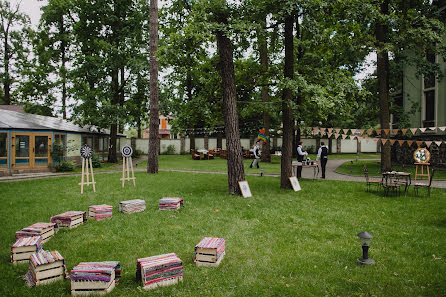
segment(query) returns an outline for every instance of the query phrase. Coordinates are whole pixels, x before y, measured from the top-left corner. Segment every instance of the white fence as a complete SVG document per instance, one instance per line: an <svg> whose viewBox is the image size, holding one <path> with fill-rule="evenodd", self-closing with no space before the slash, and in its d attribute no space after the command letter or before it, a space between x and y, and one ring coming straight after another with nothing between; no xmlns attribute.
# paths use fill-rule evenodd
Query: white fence
<svg viewBox="0 0 446 297"><path fill-rule="evenodd" d="M356 140L344 139L346 140L338 140L332 139L332 145L331 149L332 153L358 153L358 143L360 146L360 152L365 153L376 153L378 147L376 143L371 140L368 143L364 138L360 143ZM129 145L133 145L134 148L146 154L148 153L149 141L148 139L120 139L120 146ZM166 153L169 147L173 148L173 154L180 154L181 150L181 139L160 139L160 153ZM317 143L316 139L302 139L304 150L309 150L311 149L315 152L317 148L316 145ZM205 149L205 138L195 138L195 149ZM217 149L217 138L208 138L208 149ZM250 139L246 138L241 138L241 144L244 149L250 149ZM190 138L184 138L184 150L187 154L190 150ZM271 139L271 147L274 143L279 149L282 145L282 141L281 137L276 139ZM222 149L226 149L226 140L222 139ZM321 139L320 141L328 145L328 139ZM340 146L338 152L338 145Z"/></svg>

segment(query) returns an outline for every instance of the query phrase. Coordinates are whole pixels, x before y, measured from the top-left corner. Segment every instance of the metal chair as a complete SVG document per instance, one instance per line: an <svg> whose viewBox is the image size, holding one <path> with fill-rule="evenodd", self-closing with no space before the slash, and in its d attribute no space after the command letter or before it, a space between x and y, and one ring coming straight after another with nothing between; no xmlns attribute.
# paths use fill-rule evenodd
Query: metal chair
<svg viewBox="0 0 446 297"><path fill-rule="evenodd" d="M376 185L377 187L377 192L383 184L382 180L374 179L369 178L367 166L365 165L364 164L363 168L366 181L367 190L365 191L369 192L370 190L370 186L372 185Z"/></svg>
<svg viewBox="0 0 446 297"><path fill-rule="evenodd" d="M414 183L414 192L417 197L418 195L418 189L421 188L426 188L428 193L428 197L430 197L430 192L432 181L435 171L436 170L432 169L430 177L428 183Z"/></svg>

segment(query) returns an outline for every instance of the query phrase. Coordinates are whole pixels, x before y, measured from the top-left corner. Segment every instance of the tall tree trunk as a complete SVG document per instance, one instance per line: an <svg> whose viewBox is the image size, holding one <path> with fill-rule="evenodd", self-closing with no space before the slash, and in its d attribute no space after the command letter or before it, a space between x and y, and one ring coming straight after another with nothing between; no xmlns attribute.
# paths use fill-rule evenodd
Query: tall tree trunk
<svg viewBox="0 0 446 297"><path fill-rule="evenodd" d="M221 130L218 130L217 133L217 148L223 149L221 148L223 148L222 145L222 140L223 136Z"/></svg>
<svg viewBox="0 0 446 297"><path fill-rule="evenodd" d="M114 117L112 125L111 123L110 136L110 144L108 160L109 162L116 163L117 161L117 152L116 154L117 146L117 136L118 128L117 119L115 118ZM118 69L115 67L112 71L111 75L112 77L112 100L111 102L112 106L117 106L119 102L119 90L118 73Z"/></svg>
<svg viewBox="0 0 446 297"><path fill-rule="evenodd" d="M295 136L293 139L292 156L295 157L297 156L297 148L298 144L301 140L301 129L299 128L300 122L300 108L302 104L302 95L300 91L298 91L298 93L296 97L296 104L299 110L299 116L296 127ZM301 64L301 61L304 55L304 51L302 45L303 39L303 35L301 31L301 26L299 22L299 17L297 16L295 17L296 31L296 37L299 42L298 41L297 54L297 68L298 66L297 72L299 73L300 68Z"/></svg>
<svg viewBox="0 0 446 297"><path fill-rule="evenodd" d="M189 134L190 140L190 150L195 150L195 131L193 131Z"/></svg>
<svg viewBox="0 0 446 297"><path fill-rule="evenodd" d="M216 33L218 54L220 59L220 70L222 79L224 112L227 155L228 177L228 188L230 194L241 194L238 184L238 182L245 179L244 175L243 158L241 152L241 147L237 109L236 96L235 76L234 71L232 45L230 40L223 31L218 30ZM223 24L227 24L227 15L221 13L219 21Z"/></svg>
<svg viewBox="0 0 446 297"><path fill-rule="evenodd" d="M388 39L388 26L385 20L376 24L376 29L375 31L377 43L377 68L378 84L380 108L380 119L381 129L390 129L390 118L388 94L389 90L389 61L388 52L384 45ZM391 149L390 142L388 142L382 146L381 155L381 170L382 172L391 170ZM380 5L380 13L386 16L389 16L389 0L384 0ZM383 139L389 139L389 133L385 134L381 134Z"/></svg>
<svg viewBox="0 0 446 297"><path fill-rule="evenodd" d="M141 122L141 118L139 118L137 122L137 137L138 139L142 138L142 131Z"/></svg>
<svg viewBox="0 0 446 297"><path fill-rule="evenodd" d="M120 79L119 96L119 100L120 110L122 111L124 110L125 96L125 68L126 67L122 66L120 68ZM123 133L124 129L124 124L121 119L119 125L119 133Z"/></svg>
<svg viewBox="0 0 446 297"><path fill-rule="evenodd" d="M263 85L261 88L261 94L263 106L263 123L265 131L265 136L267 136L267 141L263 142L262 149L261 160L264 162L271 162L271 160L269 134L270 121L269 112L267 106L267 102L269 102L269 90L267 84L268 79L264 79L263 80ZM264 78L268 77L268 68L269 68L266 30L266 17L261 23L261 27L257 33L261 67Z"/></svg>
<svg viewBox="0 0 446 297"><path fill-rule="evenodd" d="M67 96L66 75L66 44L67 42L65 38L65 31L63 15L60 16L59 30L62 37L61 42L61 67L60 71L62 83L62 95L61 99L62 103L62 115L63 119L66 119L67 114L66 113L66 102Z"/></svg>
<svg viewBox="0 0 446 297"><path fill-rule="evenodd" d="M147 173L158 173L158 161L159 141L158 142L159 135L159 105L158 74L158 61L156 55L158 47L158 0L150 0L150 17L149 31L150 71L150 80L149 84L150 90L150 111L149 134L149 147L148 156Z"/></svg>
<svg viewBox="0 0 446 297"><path fill-rule="evenodd" d="M10 84L9 65L9 57L8 36L8 30L4 35L5 40L4 41L4 92L4 104L9 105L11 104L10 91Z"/></svg>
<svg viewBox="0 0 446 297"><path fill-rule="evenodd" d="M293 121L291 105L292 97L292 90L288 88L284 88L282 95L282 111L283 133L281 168L281 176L280 187L286 189L292 188L289 179L292 174L292 152L293 130ZM285 38L284 42L285 50L284 77L291 80L294 78L294 55L293 32L294 17L290 15L285 18L285 30L284 34Z"/></svg>

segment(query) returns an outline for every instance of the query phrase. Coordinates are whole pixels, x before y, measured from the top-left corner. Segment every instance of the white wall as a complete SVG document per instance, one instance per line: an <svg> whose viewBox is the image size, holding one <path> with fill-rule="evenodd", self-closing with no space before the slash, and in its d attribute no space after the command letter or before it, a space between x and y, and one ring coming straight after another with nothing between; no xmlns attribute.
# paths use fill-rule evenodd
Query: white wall
<svg viewBox="0 0 446 297"><path fill-rule="evenodd" d="M174 145L175 149L175 154L180 154L181 146L181 139L160 139L160 149L161 153L165 153L169 145ZM357 153L357 140L344 139L346 140L341 140L341 153ZM361 152L366 153L373 153L377 151L377 146L375 142L371 140L368 142L364 139L360 142L361 148ZM148 149L149 139L136 139L136 149L141 151L146 154L148 153ZM316 139L307 139L302 139L304 150L312 145L317 151L316 144ZM204 149L204 138L195 138L195 145L196 149ZM216 138L209 138L209 149L215 149L217 145L217 141ZM241 139L241 145L246 149L250 148L248 138ZM190 138L185 138L185 151L187 154L190 150ZM131 145L131 139L121 139L121 147L125 145ZM336 154L336 139L332 139L332 152ZM277 141L277 146L282 147L282 140L280 137ZM226 149L226 140L222 139L222 149ZM327 145L329 143L328 139L320 139ZM75 142L80 144L80 134L78 140L76 137ZM76 156L79 154L76 151ZM73 135L73 137L77 135Z"/></svg>

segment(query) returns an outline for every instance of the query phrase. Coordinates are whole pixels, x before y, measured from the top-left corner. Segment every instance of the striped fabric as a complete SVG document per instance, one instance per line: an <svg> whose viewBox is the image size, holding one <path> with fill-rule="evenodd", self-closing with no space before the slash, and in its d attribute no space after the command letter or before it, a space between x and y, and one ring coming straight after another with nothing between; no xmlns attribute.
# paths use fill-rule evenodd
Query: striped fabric
<svg viewBox="0 0 446 297"><path fill-rule="evenodd" d="M81 275L83 269L84 273L86 268L87 267L100 269L105 268L110 268L114 270L115 272L115 283L119 282L121 278L121 271L120 262L118 261L104 261L100 262L82 262L77 265L70 273L72 275L73 271L77 270L78 274L73 278L72 276L71 279L75 280L80 280L75 278ZM78 268L80 269L75 269Z"/></svg>
<svg viewBox="0 0 446 297"><path fill-rule="evenodd" d="M139 199L134 199L136 200L121 201L119 204L119 211L127 214L137 212L141 212L145 210L146 208L145 200Z"/></svg>
<svg viewBox="0 0 446 297"><path fill-rule="evenodd" d="M175 253L169 253L150 257L137 259L137 280L141 280L144 286L171 279L183 277L183 268L181 259L179 259Z"/></svg>
<svg viewBox="0 0 446 297"><path fill-rule="evenodd" d="M216 249L216 252L217 258L222 254L225 252L225 240L222 238L205 237L196 245L195 250L196 251L201 248L202 249Z"/></svg>
<svg viewBox="0 0 446 297"><path fill-rule="evenodd" d="M88 216L91 217L93 217L96 221L100 221L112 217L112 214L113 206L103 204L101 205L95 205L89 206L89 212Z"/></svg>
<svg viewBox="0 0 446 297"><path fill-rule="evenodd" d="M159 209L162 210L177 210L181 207L184 207L183 199L182 198L172 197L163 197L163 198L159 200Z"/></svg>
<svg viewBox="0 0 446 297"><path fill-rule="evenodd" d="M41 236L34 236L30 237L23 237L18 239L11 247L11 262L15 261L14 260L13 258L14 250L18 248L25 247L35 247L35 251L36 253L40 251L42 247L43 244Z"/></svg>
<svg viewBox="0 0 446 297"><path fill-rule="evenodd" d="M15 235L16 239L18 239L22 237L26 237L37 236L42 235L42 234L45 230L50 228L54 228L54 232L57 232L58 230L57 224L53 223L44 223L40 222L32 225L21 230L16 232Z"/></svg>
<svg viewBox="0 0 446 297"><path fill-rule="evenodd" d="M58 226L69 227L71 224L73 219L79 216L83 216L83 223L87 220L85 211L69 211L62 213L55 216L52 216L50 220L52 223L56 223Z"/></svg>
<svg viewBox="0 0 446 297"><path fill-rule="evenodd" d="M75 281L88 281L105 282L109 282L111 281L116 267L119 263L116 266L116 262L113 262L113 264L106 264L106 262L82 262L73 268L70 272L70 280Z"/></svg>
<svg viewBox="0 0 446 297"><path fill-rule="evenodd" d="M30 260L29 269L25 276L28 286L35 286L37 282L36 274L36 270L38 266L46 265L54 263L62 260L63 272L62 276L66 278L66 268L64 259L58 251L49 251L41 250L37 253L35 253L30 256Z"/></svg>

